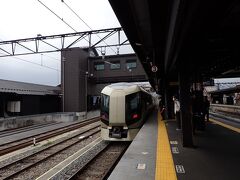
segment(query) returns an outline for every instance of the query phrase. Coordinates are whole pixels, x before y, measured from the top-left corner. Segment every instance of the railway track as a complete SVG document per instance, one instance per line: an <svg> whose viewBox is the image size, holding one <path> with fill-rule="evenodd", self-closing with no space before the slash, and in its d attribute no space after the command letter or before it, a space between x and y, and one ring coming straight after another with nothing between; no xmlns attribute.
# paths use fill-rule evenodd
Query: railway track
<svg viewBox="0 0 240 180"><path fill-rule="evenodd" d="M39 142L50 138L56 136L60 135L67 132L72 131L79 128L95 122L99 121L99 118L94 118L87 120L76 123L63 127L52 130L49 132L40 133L36 135L19 139L18 140L3 144L0 145L0 156L14 151L28 146L33 144L33 138L35 138L37 143L38 142Z"/></svg>
<svg viewBox="0 0 240 180"><path fill-rule="evenodd" d="M49 126L54 125L60 124L60 122L50 122L52 123L38 124L34 125L30 125L23 127L17 128L13 128L5 130L0 131L0 138L2 137L9 136L14 134L18 134L19 133L28 131L37 129Z"/></svg>
<svg viewBox="0 0 240 180"><path fill-rule="evenodd" d="M56 178L59 179L65 179L78 180L83 179L100 180L107 179L118 162L128 147L130 143L128 142L111 142L103 148L99 148L97 153L90 158L88 156L88 162L83 166L82 167L77 164L72 166L69 171L68 171ZM82 162L85 162L84 158L83 156Z"/></svg>
<svg viewBox="0 0 240 180"><path fill-rule="evenodd" d="M34 179L50 169L62 161L66 158L85 146L91 142L95 139L100 136L100 128L99 123L95 123L88 126L87 131L86 128L70 137L65 139L60 142L48 146L40 151L23 158L11 163L4 166L0 167L0 179L16 179L14 178L21 179Z"/></svg>

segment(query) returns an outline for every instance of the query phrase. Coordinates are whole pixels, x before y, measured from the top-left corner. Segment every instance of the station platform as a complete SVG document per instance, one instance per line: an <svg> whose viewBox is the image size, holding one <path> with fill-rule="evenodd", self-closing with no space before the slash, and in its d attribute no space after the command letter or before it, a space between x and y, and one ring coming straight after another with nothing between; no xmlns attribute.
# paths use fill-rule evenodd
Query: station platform
<svg viewBox="0 0 240 180"><path fill-rule="evenodd" d="M196 135L193 136L195 148L187 148L182 146L182 132L176 129L176 120L163 120L158 112L154 111L150 116L133 141L112 173L109 178L111 180L120 180L124 179L139 180L149 180L153 179L158 180L170 180L174 179L185 180L232 180L239 180L240 144L240 129L212 119L207 123L205 131L196 131Z"/></svg>
<svg viewBox="0 0 240 180"><path fill-rule="evenodd" d="M23 131L18 133L14 133L10 135L4 136L0 136L0 145L18 140L28 137L33 137L31 136L37 135L41 133L50 132L48 131L54 130L60 128L62 128L68 125L74 124L74 123L83 121L84 120L100 116L100 111L98 110L94 111L89 111L87 114L87 116L82 116L77 118L76 120L67 122L65 119L66 122L62 121L64 122L59 121L57 124L53 124L48 126L42 127L40 127L36 129ZM25 119L28 119L28 116L25 116ZM32 116L29 116L29 118L30 120ZM17 123L18 119L14 121ZM44 123L44 119L42 120L43 122L41 123ZM18 120L21 121L21 120L22 119ZM30 128L32 127L30 126L29 126Z"/></svg>

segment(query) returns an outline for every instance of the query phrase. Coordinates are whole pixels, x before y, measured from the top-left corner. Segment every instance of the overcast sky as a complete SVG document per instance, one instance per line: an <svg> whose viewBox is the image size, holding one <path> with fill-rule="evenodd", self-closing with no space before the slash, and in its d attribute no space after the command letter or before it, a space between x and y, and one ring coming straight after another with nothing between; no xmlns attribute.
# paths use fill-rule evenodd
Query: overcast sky
<svg viewBox="0 0 240 180"><path fill-rule="evenodd" d="M75 32L60 20L48 10L37 0L0 0L0 18L1 20L0 41L5 40L11 40L31 37L35 37L39 34L44 35L51 35ZM26 56L16 56L16 58L11 57L7 58L0 58L0 79L3 79L41 84L52 85L56 85L60 83L60 57L59 53L50 53L41 55L41 54ZM63 0L94 30L107 28L120 27L120 25L108 1L109 0ZM80 32L90 30L86 25L77 18L77 16L72 13L61 0L40 0L75 29ZM40 64L38 66L34 63ZM33 63L25 62L29 61Z"/></svg>
<svg viewBox="0 0 240 180"><path fill-rule="evenodd" d="M0 34L0 41L5 40L11 40L23 38L36 37L38 33L45 36L48 35L52 35L75 32L53 14L37 0L0 0L0 21L1 25ZM48 53L43 55L39 54L26 56L20 56L5 58L0 57L0 79L19 81L39 84L52 85L54 86L60 84L60 53ZM63 0L67 4L94 30L107 28L120 27L120 25L108 1L109 0ZM80 32L90 30L78 17L71 12L61 0L40 0L75 29ZM218 80L214 82L225 82L225 80ZM240 81L239 79L233 79L230 81Z"/></svg>

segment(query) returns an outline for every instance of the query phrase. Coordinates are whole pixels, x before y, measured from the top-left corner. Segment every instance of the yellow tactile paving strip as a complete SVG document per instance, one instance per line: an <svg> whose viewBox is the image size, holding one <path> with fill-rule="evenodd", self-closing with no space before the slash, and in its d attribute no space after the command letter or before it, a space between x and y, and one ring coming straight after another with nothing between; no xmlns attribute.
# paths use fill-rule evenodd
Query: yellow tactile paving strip
<svg viewBox="0 0 240 180"><path fill-rule="evenodd" d="M158 135L157 150L156 171L155 176L155 180L177 180L177 178L174 164L171 152L168 136L165 124L162 120L162 115L161 117L160 112L158 112Z"/></svg>
<svg viewBox="0 0 240 180"><path fill-rule="evenodd" d="M232 130L236 132L240 133L240 128L237 128L223 123L210 118L209 120L212 122L213 122L219 125Z"/></svg>

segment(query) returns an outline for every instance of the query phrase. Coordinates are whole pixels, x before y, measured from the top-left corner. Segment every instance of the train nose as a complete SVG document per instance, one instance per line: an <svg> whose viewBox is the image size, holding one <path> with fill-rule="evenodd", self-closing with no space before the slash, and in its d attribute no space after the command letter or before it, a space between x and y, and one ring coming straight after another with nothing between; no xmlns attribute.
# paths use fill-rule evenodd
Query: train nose
<svg viewBox="0 0 240 180"><path fill-rule="evenodd" d="M114 127L113 130L115 133L120 133L121 132L121 128L119 127Z"/></svg>
<svg viewBox="0 0 240 180"><path fill-rule="evenodd" d="M109 136L112 138L126 138L127 136L127 130L122 127L116 126L118 127L113 127L109 132Z"/></svg>

